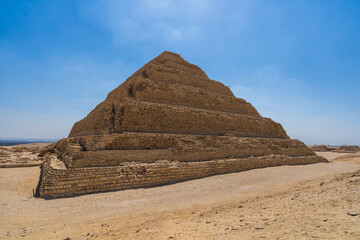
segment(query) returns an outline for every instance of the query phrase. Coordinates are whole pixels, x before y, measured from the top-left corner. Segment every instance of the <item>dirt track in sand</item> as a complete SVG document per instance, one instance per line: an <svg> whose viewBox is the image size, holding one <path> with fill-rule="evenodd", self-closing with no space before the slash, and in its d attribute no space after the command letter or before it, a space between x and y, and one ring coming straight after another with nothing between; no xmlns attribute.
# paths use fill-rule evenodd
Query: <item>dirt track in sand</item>
<svg viewBox="0 0 360 240"><path fill-rule="evenodd" d="M114 192L51 200L36 199L32 197L32 191L36 186L39 176L40 168L0 169L0 238L16 239L22 236L27 239L60 239L68 237L72 239L196 239L258 239L262 237L269 239L360 239L360 216L349 216L348 212L359 213L360 197L360 177L351 173L360 170L360 159L356 156L347 157L343 155L341 159L328 163L299 166L285 166L251 170L239 173L221 175L159 187ZM320 153L325 157L334 158L333 154Z"/></svg>

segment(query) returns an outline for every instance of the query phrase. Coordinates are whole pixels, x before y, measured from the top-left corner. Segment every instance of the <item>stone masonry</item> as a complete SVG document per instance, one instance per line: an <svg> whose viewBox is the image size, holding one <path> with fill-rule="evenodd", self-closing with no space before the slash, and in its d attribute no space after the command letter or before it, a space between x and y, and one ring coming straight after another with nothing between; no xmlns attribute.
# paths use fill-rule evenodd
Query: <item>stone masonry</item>
<svg viewBox="0 0 360 240"><path fill-rule="evenodd" d="M186 180L262 167L327 162L324 158L317 156L304 144L298 140L290 139L280 124L261 116L251 104L234 96L230 89L219 82L210 80L200 68L185 61L180 55L166 51L142 67L117 88L108 94L107 98L101 103L82 120L74 124L68 138L60 140L47 156L42 168L42 174L38 189L39 196L46 198L66 197L89 193L119 190L168 184Z"/></svg>

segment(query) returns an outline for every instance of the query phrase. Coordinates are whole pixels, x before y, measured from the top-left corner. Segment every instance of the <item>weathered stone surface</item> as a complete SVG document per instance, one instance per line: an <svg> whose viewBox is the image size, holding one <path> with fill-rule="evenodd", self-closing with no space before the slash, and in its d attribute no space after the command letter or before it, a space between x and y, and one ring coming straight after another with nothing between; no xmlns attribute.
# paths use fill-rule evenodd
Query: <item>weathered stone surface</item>
<svg viewBox="0 0 360 240"><path fill-rule="evenodd" d="M153 163L141 163L137 164L128 162L127 164L115 167L99 167L83 168L57 169L50 166L50 162L45 162L43 166L43 176L39 191L41 197L49 198L73 196L82 194L100 192L120 190L143 187L155 186L204 177L219 174L228 173L246 170L254 168L284 165L309 164L327 161L317 155L309 156L292 157L281 155L272 155L259 157L217 159L208 161L179 162L175 161L160 161Z"/></svg>
<svg viewBox="0 0 360 240"><path fill-rule="evenodd" d="M342 152L346 152L355 153L359 151L360 151L360 147L356 145L341 145L340 147L340 151Z"/></svg>
<svg viewBox="0 0 360 240"><path fill-rule="evenodd" d="M171 134L139 133L113 133L115 134L96 135L68 138L60 140L57 145L58 154L64 159L69 158L66 163L68 168L79 167L102 166L117 166L122 163L131 161L142 162L154 162L157 160L166 160L186 162L189 161L206 161L218 158L237 158L253 156L259 156L275 154L277 155L300 156L310 156L314 153L301 142L297 140L276 138L264 138L225 136L197 135ZM73 146L81 146L76 149L75 151Z"/></svg>
<svg viewBox="0 0 360 240"><path fill-rule="evenodd" d="M261 116L251 104L234 96L230 89L221 83L209 79L200 68L187 62L176 53L164 52L141 68L116 89L109 93L106 99L101 103L82 120L74 124L68 138L58 141L52 152L58 157L47 156L48 160L44 163L41 182L38 189L39 195L47 198L72 196L81 194L160 185L218 174L227 173L262 167L283 165L308 164L326 161L298 140L290 139L280 124Z"/></svg>
<svg viewBox="0 0 360 240"><path fill-rule="evenodd" d="M187 134L208 134L217 135L223 133L230 133L240 136L275 137L289 138L280 124L276 123L270 119L261 117L253 106L242 99L234 97L230 89L221 83L211 80L207 76L200 68L185 61L177 54L165 52L148 63L131 76L121 85L110 93L106 99L101 103L85 118L74 125L69 135L71 137L95 134L104 134L124 132L149 132Z"/></svg>

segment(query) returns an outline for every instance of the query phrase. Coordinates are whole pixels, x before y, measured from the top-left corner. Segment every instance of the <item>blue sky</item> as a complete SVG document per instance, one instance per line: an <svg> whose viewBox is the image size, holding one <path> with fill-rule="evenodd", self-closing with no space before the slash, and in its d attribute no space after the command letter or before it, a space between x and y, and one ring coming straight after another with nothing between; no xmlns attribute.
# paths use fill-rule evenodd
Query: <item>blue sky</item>
<svg viewBox="0 0 360 240"><path fill-rule="evenodd" d="M188 61L201 67L211 78L231 87L237 97L243 98L253 104L263 116L269 117L282 124L290 137L299 139L308 144L360 144L360 1L303 0L299 1L277 0L273 1L257 0L219 1L215 0L150 0L128 1L95 0L71 1L67 0L11 1L0 0L0 137L51 138L62 138L67 136L74 122L83 118L99 103L106 98L107 93L119 85L136 70L165 50L179 53Z"/></svg>

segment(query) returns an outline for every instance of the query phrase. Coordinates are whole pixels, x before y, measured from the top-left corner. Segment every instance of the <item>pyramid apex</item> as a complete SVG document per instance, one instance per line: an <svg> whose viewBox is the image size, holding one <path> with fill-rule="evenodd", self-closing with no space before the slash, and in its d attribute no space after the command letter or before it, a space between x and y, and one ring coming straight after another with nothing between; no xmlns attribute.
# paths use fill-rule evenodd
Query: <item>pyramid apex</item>
<svg viewBox="0 0 360 240"><path fill-rule="evenodd" d="M178 55L177 53L165 50L166 51L164 51L158 56L162 55L166 55L175 56L181 57L179 53Z"/></svg>
<svg viewBox="0 0 360 240"><path fill-rule="evenodd" d="M176 53L165 50L164 52L163 52L151 61L161 61L161 62L165 60L165 61L168 60L176 60L185 61L181 56L181 55Z"/></svg>

